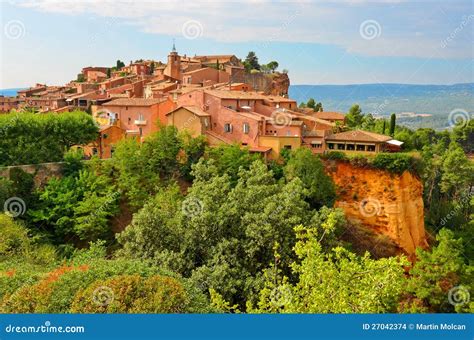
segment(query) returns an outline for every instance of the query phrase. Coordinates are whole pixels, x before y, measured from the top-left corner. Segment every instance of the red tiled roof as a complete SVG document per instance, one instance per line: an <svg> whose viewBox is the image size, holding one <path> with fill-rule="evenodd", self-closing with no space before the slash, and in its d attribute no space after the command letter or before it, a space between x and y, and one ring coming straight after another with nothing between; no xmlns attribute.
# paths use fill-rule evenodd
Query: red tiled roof
<svg viewBox="0 0 474 340"><path fill-rule="evenodd" d="M333 120L343 120L345 119L345 115L341 113L337 112L326 112L322 111L324 112L316 112L312 115L315 117L320 119Z"/></svg>
<svg viewBox="0 0 474 340"><path fill-rule="evenodd" d="M386 142L392 139L390 136L388 136L371 132L360 130L356 130L352 131L348 131L335 134L327 136L326 141L344 141L365 142L370 142L375 143Z"/></svg>
<svg viewBox="0 0 474 340"><path fill-rule="evenodd" d="M166 99L144 98L119 98L103 104L103 106L150 106L158 104L161 102L166 101Z"/></svg>

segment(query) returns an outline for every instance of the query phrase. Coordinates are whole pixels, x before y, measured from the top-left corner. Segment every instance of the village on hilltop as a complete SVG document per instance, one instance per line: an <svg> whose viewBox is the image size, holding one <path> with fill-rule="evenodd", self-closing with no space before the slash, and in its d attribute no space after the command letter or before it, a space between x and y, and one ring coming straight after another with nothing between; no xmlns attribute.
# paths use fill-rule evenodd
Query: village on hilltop
<svg viewBox="0 0 474 340"><path fill-rule="evenodd" d="M18 92L16 97L0 97L0 112L9 112L13 110L33 110L39 113L58 113L79 110L90 112L100 126L99 136L95 142L83 147L86 157L96 155L101 158L110 158L114 151L114 144L125 138L134 138L141 141L164 125L174 125L179 131L186 130L193 136L204 135L211 146L222 144L238 144L249 149L253 153L260 153L265 159L278 157L282 149L310 148L314 154L335 151L365 154L400 151L402 143L388 136L360 130L348 131L344 127L345 115L338 112L327 112L306 107L298 107L297 102L288 97L289 79L286 72L249 72L235 55L219 55L193 56L179 55L174 45L166 63L138 60L127 65L117 60L117 67L85 67L75 80L63 86L49 86L41 84Z"/></svg>

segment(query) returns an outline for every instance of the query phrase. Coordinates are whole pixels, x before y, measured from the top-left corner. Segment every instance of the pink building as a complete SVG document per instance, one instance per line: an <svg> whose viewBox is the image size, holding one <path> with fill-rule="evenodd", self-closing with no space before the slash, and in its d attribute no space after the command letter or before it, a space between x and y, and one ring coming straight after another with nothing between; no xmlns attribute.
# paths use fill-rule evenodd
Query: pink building
<svg viewBox="0 0 474 340"><path fill-rule="evenodd" d="M127 135L134 135L144 137L151 133L159 130L159 124L164 125L167 123L166 114L174 109L174 103L167 99L160 99L130 98L122 98L113 100L102 105L98 111L107 112L111 118L117 120L121 123L119 125L121 129L125 130Z"/></svg>

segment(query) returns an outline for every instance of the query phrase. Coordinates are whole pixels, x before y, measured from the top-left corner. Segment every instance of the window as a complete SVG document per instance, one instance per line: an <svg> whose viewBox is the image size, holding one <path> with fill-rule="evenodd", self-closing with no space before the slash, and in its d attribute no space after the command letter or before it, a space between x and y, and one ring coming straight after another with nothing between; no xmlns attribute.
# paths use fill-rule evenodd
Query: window
<svg viewBox="0 0 474 340"><path fill-rule="evenodd" d="M291 145L286 145L285 144L284 149L291 150L292 149Z"/></svg>
<svg viewBox="0 0 474 340"><path fill-rule="evenodd" d="M320 142L315 141L311 142L311 147L314 148L318 149L322 148L322 143Z"/></svg>
<svg viewBox="0 0 474 340"><path fill-rule="evenodd" d="M97 148L93 148L92 151L93 155L97 155L98 151Z"/></svg>
<svg viewBox="0 0 474 340"><path fill-rule="evenodd" d="M131 124L131 117L128 117L128 124Z"/></svg>
<svg viewBox="0 0 474 340"><path fill-rule="evenodd" d="M244 134L248 134L249 133L249 129L250 129L249 123L244 123L243 126L243 130Z"/></svg>
<svg viewBox="0 0 474 340"><path fill-rule="evenodd" d="M232 125L230 123L226 123L225 125L224 123L224 131L227 133L231 133L232 131Z"/></svg>
<svg viewBox="0 0 474 340"><path fill-rule="evenodd" d="M355 145L353 144L347 144L346 147L346 149L351 151L355 150Z"/></svg>
<svg viewBox="0 0 474 340"><path fill-rule="evenodd" d="M375 145L368 145L367 147L367 151L371 152L375 152Z"/></svg>
<svg viewBox="0 0 474 340"><path fill-rule="evenodd" d="M328 143L328 149L334 149L334 143Z"/></svg>
<svg viewBox="0 0 474 340"><path fill-rule="evenodd" d="M204 125L206 129L209 127L209 122L208 118L204 118Z"/></svg>
<svg viewBox="0 0 474 340"><path fill-rule="evenodd" d="M143 114L140 113L138 116L138 120L140 121L144 121L144 117Z"/></svg>
<svg viewBox="0 0 474 340"><path fill-rule="evenodd" d="M337 144L337 149L340 150L345 150L345 144Z"/></svg>
<svg viewBox="0 0 474 340"><path fill-rule="evenodd" d="M356 150L359 151L365 151L365 145L356 145Z"/></svg>

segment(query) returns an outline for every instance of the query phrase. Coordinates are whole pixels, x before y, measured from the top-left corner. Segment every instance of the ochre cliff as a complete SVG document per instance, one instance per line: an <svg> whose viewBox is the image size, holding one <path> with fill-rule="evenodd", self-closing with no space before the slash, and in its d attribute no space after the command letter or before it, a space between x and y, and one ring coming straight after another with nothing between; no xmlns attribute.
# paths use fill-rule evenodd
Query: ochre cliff
<svg viewBox="0 0 474 340"><path fill-rule="evenodd" d="M427 243L424 225L423 187L421 181L416 177L406 170L402 175L392 174L384 170L356 167L348 162L340 161L329 161L326 168L336 184L338 196L336 206L342 208L350 221L361 224L378 234L382 234L388 237L402 250L412 258L417 247L427 248Z"/></svg>
<svg viewBox="0 0 474 340"><path fill-rule="evenodd" d="M288 74L284 73L275 72L275 73L266 74L262 73L245 73L243 82L253 85L252 86L255 90L264 92L267 95L287 95L290 84Z"/></svg>

